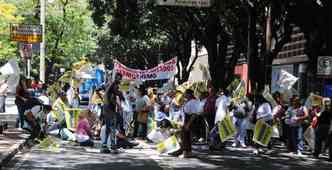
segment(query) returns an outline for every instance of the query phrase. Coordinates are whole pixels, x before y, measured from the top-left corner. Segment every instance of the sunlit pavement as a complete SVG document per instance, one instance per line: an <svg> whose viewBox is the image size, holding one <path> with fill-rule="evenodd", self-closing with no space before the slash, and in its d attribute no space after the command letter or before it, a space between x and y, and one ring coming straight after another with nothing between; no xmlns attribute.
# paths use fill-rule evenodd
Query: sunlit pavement
<svg viewBox="0 0 332 170"><path fill-rule="evenodd" d="M278 148L274 148L272 152L261 154L257 156L252 153L252 149L236 148L228 147L224 150L220 152L210 152L203 148L195 147L195 158L186 159L160 155L155 150L153 145L142 143L138 148L134 149L123 150L118 154L100 154L98 149L94 148L84 148L69 142L66 142L55 139L60 145L59 151L49 151L41 149L38 145L33 147L31 150L24 153L19 153L10 163L5 169L31 169L35 170L46 169L64 169L69 170L73 169L86 170L91 169L95 170L100 169L112 169L116 170L129 169L133 170L140 169L144 170L173 169L240 169L256 170L258 169L271 170L280 169L301 170L306 169L311 170L316 169L320 169L332 170L332 164L323 159L319 160L312 159L308 154L301 157L291 154L285 153L284 147Z"/></svg>

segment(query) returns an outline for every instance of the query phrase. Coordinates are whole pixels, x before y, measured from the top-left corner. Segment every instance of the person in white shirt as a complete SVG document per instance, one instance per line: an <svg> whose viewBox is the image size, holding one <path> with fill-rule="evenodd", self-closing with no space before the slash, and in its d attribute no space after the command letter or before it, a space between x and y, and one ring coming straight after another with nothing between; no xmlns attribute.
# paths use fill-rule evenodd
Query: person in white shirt
<svg viewBox="0 0 332 170"><path fill-rule="evenodd" d="M273 120L272 107L270 103L261 95L259 95L256 100L257 100L258 107L256 111L256 121L261 120L268 124L272 126ZM257 153L262 152L262 150L258 144L257 143L256 148L253 153L255 154L259 154ZM270 142L268 146L269 148L272 147L272 143Z"/></svg>
<svg viewBox="0 0 332 170"><path fill-rule="evenodd" d="M40 99L44 105L51 105L51 102L49 97L46 91L43 91L39 97L38 96L39 101Z"/></svg>
<svg viewBox="0 0 332 170"><path fill-rule="evenodd" d="M150 110L150 101L147 95L146 94L146 89L142 86L138 89L137 94L137 96L135 104L136 120L134 136L136 137L143 138L143 139L146 137L147 133L147 129L148 113Z"/></svg>
<svg viewBox="0 0 332 170"><path fill-rule="evenodd" d="M229 93L225 92L219 97L218 98L216 102L217 110L215 118L215 124L216 124L221 121L225 118L226 114L228 111L228 107L229 107L231 103L231 99L227 96L228 94Z"/></svg>
<svg viewBox="0 0 332 170"><path fill-rule="evenodd" d="M24 113L24 115L28 124L31 128L31 136L28 138L32 140L38 137L43 137L43 134L45 135L46 129L46 116L52 109L53 108L49 105L37 104L36 105L31 108L32 109L27 109ZM43 131L44 133L42 133Z"/></svg>
<svg viewBox="0 0 332 170"><path fill-rule="evenodd" d="M4 113L6 112L5 109L5 103L8 87L7 82L6 80L2 80L0 83L0 113Z"/></svg>
<svg viewBox="0 0 332 170"><path fill-rule="evenodd" d="M188 158L192 156L192 141L191 130L192 124L195 119L197 116L197 115L201 114L200 104L200 100L199 100L194 97L194 93L192 90L188 89L185 92L185 98L187 102L184 105L182 109L183 109L184 114L185 118L184 125L182 131L182 142L183 142L181 150L183 151L183 155L181 155L181 157L186 158Z"/></svg>

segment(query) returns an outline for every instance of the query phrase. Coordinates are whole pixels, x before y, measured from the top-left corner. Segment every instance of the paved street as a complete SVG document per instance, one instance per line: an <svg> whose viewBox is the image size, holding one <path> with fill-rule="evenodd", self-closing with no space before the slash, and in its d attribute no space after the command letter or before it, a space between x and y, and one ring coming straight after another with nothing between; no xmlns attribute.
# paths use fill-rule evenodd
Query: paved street
<svg viewBox="0 0 332 170"><path fill-rule="evenodd" d="M318 169L322 170L326 169L327 170L332 168L332 164L323 160L318 161L311 158L310 156L298 157L294 155L285 153L284 149L280 148L276 148L270 153L262 154L258 156L253 155L251 149L238 149L227 147L224 151L211 153L201 148L199 153L195 152L196 158L184 159L166 156L161 156L154 150L152 145L142 144L136 149L125 150L118 155L106 154L100 154L99 150L90 148L83 148L69 142L64 142L56 139L57 143L61 143L60 150L57 152L47 151L42 149L38 146L33 147L30 152L20 153L16 155L16 156L5 169L7 170L14 169L30 169L34 170L47 169L91 169L95 170L100 169L112 169L116 170L129 169L155 170L162 169L233 169L243 169L254 170L261 169L268 170L266 169L300 170L307 169L313 170Z"/></svg>
<svg viewBox="0 0 332 170"><path fill-rule="evenodd" d="M15 96L11 95L6 97L6 112L4 113L0 113L0 120L8 123L9 127L14 127L15 125L16 120L18 113L17 108L15 104Z"/></svg>

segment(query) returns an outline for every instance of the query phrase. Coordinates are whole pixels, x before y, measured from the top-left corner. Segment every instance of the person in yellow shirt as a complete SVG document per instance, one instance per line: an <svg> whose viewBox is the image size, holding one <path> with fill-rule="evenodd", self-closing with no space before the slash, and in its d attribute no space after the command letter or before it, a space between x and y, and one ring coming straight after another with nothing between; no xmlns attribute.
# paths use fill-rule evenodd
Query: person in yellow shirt
<svg viewBox="0 0 332 170"><path fill-rule="evenodd" d="M65 109L70 107L68 103L66 93L62 92L60 92L59 96L55 101L52 107L53 109L52 113L52 117L61 125L59 126L65 126Z"/></svg>

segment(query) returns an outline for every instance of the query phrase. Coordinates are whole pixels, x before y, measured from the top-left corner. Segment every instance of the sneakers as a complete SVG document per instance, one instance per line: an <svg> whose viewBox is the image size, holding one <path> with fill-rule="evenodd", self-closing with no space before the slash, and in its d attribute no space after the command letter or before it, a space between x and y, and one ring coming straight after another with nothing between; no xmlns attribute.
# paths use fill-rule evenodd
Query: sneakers
<svg viewBox="0 0 332 170"><path fill-rule="evenodd" d="M313 154L313 156L315 159L319 159L319 155L317 154Z"/></svg>
<svg viewBox="0 0 332 170"><path fill-rule="evenodd" d="M297 151L297 156L303 156L302 152L301 151Z"/></svg>
<svg viewBox="0 0 332 170"><path fill-rule="evenodd" d="M117 147L118 146L111 146L111 152L112 154L116 154L120 153Z"/></svg>
<svg viewBox="0 0 332 170"><path fill-rule="evenodd" d="M193 154L190 152L182 152L184 153L180 155L179 158L193 158Z"/></svg>
<svg viewBox="0 0 332 170"><path fill-rule="evenodd" d="M234 142L232 145L232 147L236 147L239 146L243 148L246 148L247 147L244 143L240 142Z"/></svg>
<svg viewBox="0 0 332 170"><path fill-rule="evenodd" d="M204 143L205 141L205 139L203 138L201 138L199 139L198 140L199 143Z"/></svg>
<svg viewBox="0 0 332 170"><path fill-rule="evenodd" d="M259 152L256 148L253 152L254 155L258 155L259 153Z"/></svg>
<svg viewBox="0 0 332 170"><path fill-rule="evenodd" d="M110 153L115 154L119 154L120 153L118 149L111 149Z"/></svg>
<svg viewBox="0 0 332 170"><path fill-rule="evenodd" d="M100 151L100 153L104 153L107 154L112 152L108 149L108 147L107 146L103 146Z"/></svg>

